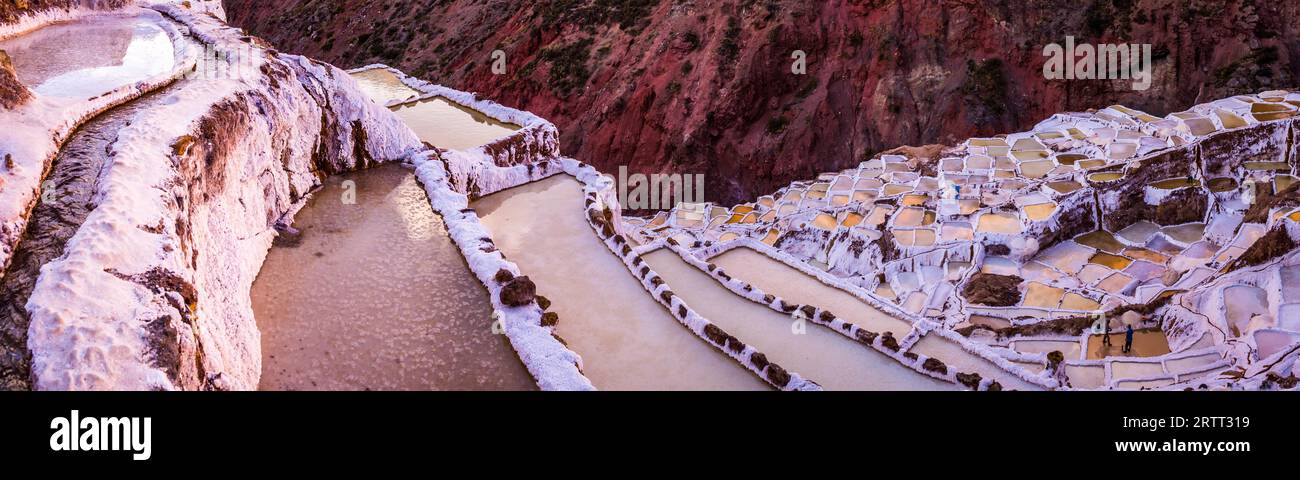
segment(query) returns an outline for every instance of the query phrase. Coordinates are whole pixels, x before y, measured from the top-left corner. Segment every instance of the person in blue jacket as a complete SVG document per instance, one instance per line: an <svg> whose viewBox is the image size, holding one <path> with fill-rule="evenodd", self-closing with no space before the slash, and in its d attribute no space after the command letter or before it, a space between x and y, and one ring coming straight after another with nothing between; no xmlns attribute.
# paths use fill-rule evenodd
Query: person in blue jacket
<svg viewBox="0 0 1300 480"><path fill-rule="evenodd" d="M1123 349L1123 353L1130 353L1132 345L1134 332L1133 327L1129 324L1126 328L1125 339L1125 343Z"/></svg>

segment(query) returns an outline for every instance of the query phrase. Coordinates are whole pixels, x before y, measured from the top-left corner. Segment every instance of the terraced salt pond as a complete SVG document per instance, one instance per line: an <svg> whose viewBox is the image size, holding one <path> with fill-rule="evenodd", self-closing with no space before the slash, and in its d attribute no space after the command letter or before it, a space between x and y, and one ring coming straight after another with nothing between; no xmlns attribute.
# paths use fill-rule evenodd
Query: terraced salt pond
<svg viewBox="0 0 1300 480"><path fill-rule="evenodd" d="M1024 206L1023 210L1026 216L1033 221L1040 221L1048 219L1056 211L1057 205L1051 202Z"/></svg>
<svg viewBox="0 0 1300 480"><path fill-rule="evenodd" d="M1088 181L1096 183L1101 183L1114 181L1123 178L1124 174L1119 172L1104 172L1100 173L1093 173L1088 176Z"/></svg>
<svg viewBox="0 0 1300 480"><path fill-rule="evenodd" d="M423 141L442 149L464 150L484 145L507 136L520 129L519 125L500 121L481 112L464 106L441 96L397 104L390 107ZM406 85L393 73L385 69L371 69L350 73L363 92L382 105L395 100L405 100L421 93Z"/></svg>
<svg viewBox="0 0 1300 480"><path fill-rule="evenodd" d="M761 238L768 247L778 245L789 265L835 273L861 284L886 271L875 293L905 311L943 324L934 339L947 338L971 326L989 324L969 336L995 349L981 354L1015 374L1044 371L1042 356L1008 356L1016 368L992 356L1005 340L984 331L1010 327L1011 321L975 320L974 314L997 315L1028 326L1029 318L1062 319L1093 316L1130 305L1140 314L1133 351L1121 353L1123 333L1113 327L1111 338L1043 325L1044 329L1009 343L1019 352L1041 340L1066 353L1075 387L1134 388L1189 381L1229 366L1243 366L1286 351L1300 336L1300 292L1285 270L1293 259L1261 264L1286 253L1284 243L1255 244L1270 230L1300 220L1300 210L1282 201L1270 209L1253 208L1251 203L1295 188L1300 176L1290 158L1294 143L1274 127L1257 127L1255 123L1300 115L1300 94L1281 90L1220 100L1161 118L1121 106L1056 116L1026 131L995 138L973 138L936 156L903 149L861 161L856 167L819 173L814 182L799 181L777 190L772 198L782 198L775 215L765 211L761 226L727 228L725 238ZM1017 276L1018 299L1002 309L976 307L956 315L939 307L965 296L983 296L970 271ZM632 222L646 236L701 240L681 243L691 255L716 255L720 233L664 223L652 231ZM1160 305L1172 297L1194 300L1195 305L1182 305L1196 315ZM733 274L764 259L752 254L747 260L723 267ZM1197 146L1214 132L1245 128L1253 132L1231 132ZM846 233L846 211L863 216ZM1208 281L1236 271L1240 277L1224 284ZM1080 214L1097 224L1071 230ZM925 339L908 347L918 353L933 347ZM760 287L779 293L781 280ZM1226 343L1220 357L1205 350ZM1162 360L1171 356L1189 359L1176 365ZM878 242L884 255L865 254ZM789 275L765 272L758 275L782 279ZM1271 275L1276 268L1284 270L1281 282ZM922 168L916 159L926 157L934 161ZM1025 234L1043 243L1023 242ZM1234 383L1219 377L1210 383Z"/></svg>
<svg viewBox="0 0 1300 480"><path fill-rule="evenodd" d="M981 214L978 218L976 232L1003 234L1018 234L1022 232L1018 217L1014 215L1003 213L990 213Z"/></svg>
<svg viewBox="0 0 1300 480"><path fill-rule="evenodd" d="M171 39L159 24L163 20L160 14L151 11L135 15L102 15L51 25L17 37L0 41L0 48L9 54L19 80L40 96L85 100L171 70L174 66L174 51Z"/></svg>
<svg viewBox="0 0 1300 480"><path fill-rule="evenodd" d="M748 248L737 248L709 260L735 278L743 280L765 292L778 296L792 303L815 305L830 311L844 320L876 333L891 332L898 338L905 336L913 328L907 322L885 314L846 292L824 284L818 280L796 269Z"/></svg>
<svg viewBox="0 0 1300 480"><path fill-rule="evenodd" d="M1225 319L1231 336L1237 337L1249 330L1253 321L1259 316L1266 316L1269 312L1268 294L1264 289L1245 284L1227 286L1223 291L1223 302L1225 309Z"/></svg>
<svg viewBox="0 0 1300 480"><path fill-rule="evenodd" d="M672 251L662 248L642 257L673 288L675 293L700 314L727 331L763 352L786 368L818 383L828 390L957 390L958 385L940 381L916 372L887 356L825 327L808 322L799 334L792 328L793 318L741 297L728 290L706 273L688 264Z"/></svg>
<svg viewBox="0 0 1300 480"><path fill-rule="evenodd" d="M1127 353L1122 352L1125 339L1125 333L1123 328L1112 328L1110 336L1110 346L1103 345L1103 335L1090 335L1088 341L1088 359L1097 359L1125 356L1134 357L1155 357L1167 354L1171 352L1166 335L1159 329L1139 329L1134 331L1134 338L1131 351Z"/></svg>
<svg viewBox="0 0 1300 480"><path fill-rule="evenodd" d="M420 92L404 84L399 77L387 69L377 68L353 73L351 75L362 91L379 104L384 105L391 101L398 100L404 100L419 96Z"/></svg>
<svg viewBox="0 0 1300 480"><path fill-rule="evenodd" d="M710 260L733 277L747 282L763 291L780 297L790 302L813 305L829 310L841 319L875 332L891 332L900 339L912 329L906 322L881 312L845 291L829 286L798 270L750 249L740 248L729 251ZM1041 389L1001 370L994 365L961 349L958 345L941 338L923 338L914 351L934 356L965 372L978 372L983 376L997 379L1004 387L1025 390Z"/></svg>
<svg viewBox="0 0 1300 480"><path fill-rule="evenodd" d="M1101 365L1066 365L1065 370L1070 386L1074 388L1087 389L1094 389L1106 387L1105 371L1105 367Z"/></svg>
<svg viewBox="0 0 1300 480"><path fill-rule="evenodd" d="M770 386L729 357L709 345L679 322L647 292L612 252L608 251L585 220L582 188L577 181L564 174L488 195L473 204L499 249L537 284L538 293L552 300L551 310L560 315L556 331L584 359L583 372L597 388L608 390L765 390ZM773 355L771 359L790 368L781 357ZM748 342L743 332L729 332ZM685 293L674 285L674 292Z"/></svg>
<svg viewBox="0 0 1300 480"><path fill-rule="evenodd" d="M983 378L991 378L996 380L1006 389L1025 391L1042 390L1040 386L1030 383L1004 370L985 359L966 351L958 344L934 334L926 334L908 351L940 359L946 363L950 369L966 373L971 372L979 373Z"/></svg>
<svg viewBox="0 0 1300 480"><path fill-rule="evenodd" d="M1256 356L1261 359L1268 358L1281 351L1289 349L1294 344L1300 341L1300 333L1275 329L1260 329L1252 332L1257 346Z"/></svg>
<svg viewBox="0 0 1300 480"><path fill-rule="evenodd" d="M440 148L462 150L477 147L507 136L520 129L518 125L501 122L485 115L481 112L461 106L441 97L435 97L430 99L393 106L394 112L409 126L415 131L421 140Z"/></svg>
<svg viewBox="0 0 1300 480"><path fill-rule="evenodd" d="M253 308L262 337L262 390L531 390L537 387L504 336L493 333L489 295L469 269L409 168L389 163L366 171L331 177L298 214L294 226L302 232L298 242L287 240L272 248L252 289ZM345 191L355 191L355 204L344 203Z"/></svg>

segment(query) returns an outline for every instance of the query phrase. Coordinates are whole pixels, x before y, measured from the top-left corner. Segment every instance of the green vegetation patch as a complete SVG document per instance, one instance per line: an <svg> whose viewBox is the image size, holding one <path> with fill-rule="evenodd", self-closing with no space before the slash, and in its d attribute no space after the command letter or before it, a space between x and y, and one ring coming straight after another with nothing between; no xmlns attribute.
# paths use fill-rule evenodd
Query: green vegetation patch
<svg viewBox="0 0 1300 480"><path fill-rule="evenodd" d="M546 47L541 53L541 57L550 64L550 70L548 84L552 91L561 97L566 97L574 90L585 86L591 74L587 66L591 47L593 42L591 38L585 38L566 45Z"/></svg>

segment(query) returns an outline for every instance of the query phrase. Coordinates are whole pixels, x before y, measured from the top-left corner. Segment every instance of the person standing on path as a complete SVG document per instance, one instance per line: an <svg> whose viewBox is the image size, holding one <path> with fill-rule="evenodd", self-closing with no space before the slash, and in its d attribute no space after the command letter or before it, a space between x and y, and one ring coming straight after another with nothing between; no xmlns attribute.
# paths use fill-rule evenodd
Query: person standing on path
<svg viewBox="0 0 1300 480"><path fill-rule="evenodd" d="M1102 319L1103 323L1104 334L1103 336L1102 345L1108 347L1112 346L1110 338L1111 331L1110 324L1110 319L1103 315Z"/></svg>
<svg viewBox="0 0 1300 480"><path fill-rule="evenodd" d="M1132 325L1128 325L1126 328L1125 339L1125 343L1123 349L1123 353L1130 353L1132 345L1134 332Z"/></svg>

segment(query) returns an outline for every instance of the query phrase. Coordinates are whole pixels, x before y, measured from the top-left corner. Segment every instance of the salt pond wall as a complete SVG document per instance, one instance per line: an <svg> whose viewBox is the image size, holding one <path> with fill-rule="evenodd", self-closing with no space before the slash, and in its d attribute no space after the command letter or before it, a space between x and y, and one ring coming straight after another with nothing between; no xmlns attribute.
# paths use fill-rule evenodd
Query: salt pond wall
<svg viewBox="0 0 1300 480"><path fill-rule="evenodd" d="M1086 189L1081 189L1068 194L1062 195L1055 199L1060 213L1038 222L1032 222L1025 229L1025 235L1038 239L1039 251L1045 250L1062 241L1069 240L1079 235L1098 229L1098 220L1097 197L1094 192Z"/></svg>
<svg viewBox="0 0 1300 480"><path fill-rule="evenodd" d="M442 216L451 237L460 250L471 270L489 292L494 309L494 316L521 360L543 390L593 390L595 386L581 373L582 359L554 335L554 324L546 324L543 307L536 298L514 298L508 292L514 283L526 290L531 283L517 265L507 259L496 246L474 210L469 207L470 197L455 188L438 151L430 150L413 156L417 177L426 190L434 210ZM501 167L482 165L471 171L482 172L501 180L502 188L530 182L565 171L560 161L543 161L525 166Z"/></svg>
<svg viewBox="0 0 1300 480"><path fill-rule="evenodd" d="M1149 204L1146 200L1146 192L1149 185L1161 180L1193 176L1196 171L1198 145L1168 151L1141 161L1141 167L1128 169L1123 178L1110 182L1098 184L1098 194L1101 199L1103 222L1107 230L1116 232L1140 220L1148 220L1161 225L1173 225L1204 220L1207 206L1205 196L1200 189L1183 189L1171 194L1168 199L1157 204Z"/></svg>

